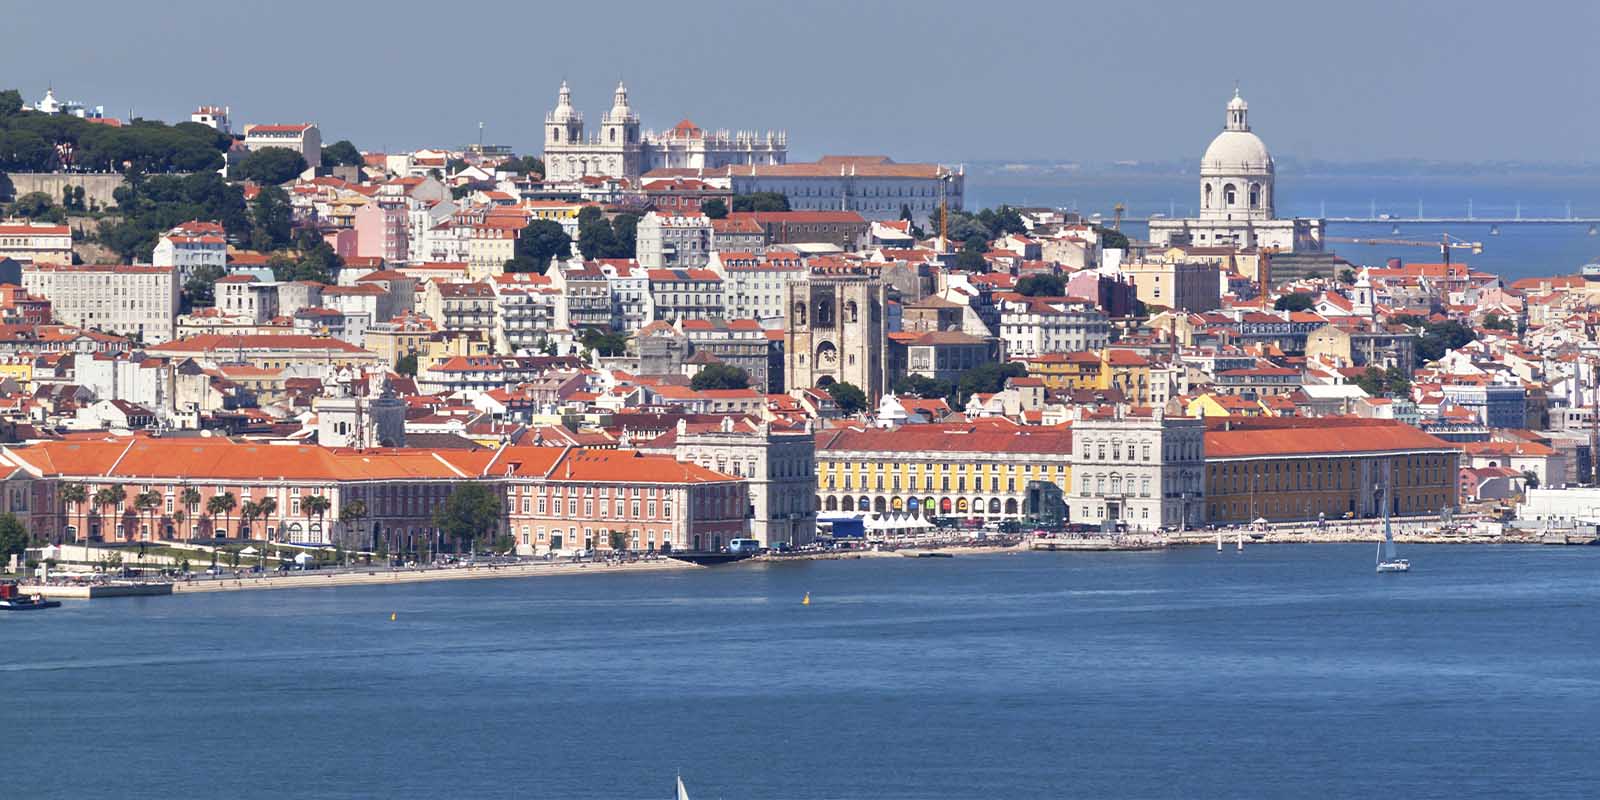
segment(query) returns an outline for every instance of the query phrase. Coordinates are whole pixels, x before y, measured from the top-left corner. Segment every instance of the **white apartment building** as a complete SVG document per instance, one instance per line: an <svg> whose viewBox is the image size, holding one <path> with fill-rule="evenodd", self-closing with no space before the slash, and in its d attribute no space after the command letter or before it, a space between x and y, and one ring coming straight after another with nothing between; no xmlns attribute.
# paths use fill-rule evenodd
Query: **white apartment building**
<svg viewBox="0 0 1600 800"><path fill-rule="evenodd" d="M0 220L0 257L42 263L72 264L72 233L69 226L18 219Z"/></svg>
<svg viewBox="0 0 1600 800"><path fill-rule="evenodd" d="M244 147L252 153L267 147L276 147L289 149L301 154L310 168L320 167L320 152L322 145L320 130L314 123L302 123L298 124L264 124L246 125L244 133Z"/></svg>
<svg viewBox="0 0 1600 800"><path fill-rule="evenodd" d="M710 219L702 214L683 215L652 212L648 213L638 222L636 256L640 265L647 269L699 268L708 265L711 251L712 227Z"/></svg>
<svg viewBox="0 0 1600 800"><path fill-rule="evenodd" d="M781 323L785 314L784 304L789 283L806 277L808 271L804 258L797 254L780 251L774 251L763 256L748 252L714 252L710 258L709 268L723 277L727 319L755 319L760 321Z"/></svg>
<svg viewBox="0 0 1600 800"><path fill-rule="evenodd" d="M561 294L553 285L549 277L532 273L506 273L495 277L488 282L495 299L494 341L497 352L515 354L538 351L549 343Z"/></svg>
<svg viewBox="0 0 1600 800"><path fill-rule="evenodd" d="M1073 450L1072 479L1067 500L1071 519L1077 523L1102 524L1143 532L1199 526L1204 520L1204 420L1184 417L1166 417L1159 407L1136 412L1119 410L1105 415L1082 414L1072 425Z"/></svg>
<svg viewBox="0 0 1600 800"><path fill-rule="evenodd" d="M180 288L202 265L227 270L227 248L224 229L219 223L197 221L185 222L161 235L154 249L151 261L154 266L176 268Z"/></svg>
<svg viewBox="0 0 1600 800"><path fill-rule="evenodd" d="M158 344L172 340L179 303L179 287L173 267L117 265L71 265L35 263L23 266L23 288L31 294L50 298L56 318L65 323L116 334L141 337L145 344Z"/></svg>
<svg viewBox="0 0 1600 800"><path fill-rule="evenodd" d="M216 281L214 287L215 307L227 316L244 318L255 324L264 323L279 315L279 296L277 282L263 282L251 275L228 275Z"/></svg>
<svg viewBox="0 0 1600 800"><path fill-rule="evenodd" d="M1047 353L1098 351L1110 342L1110 320L1092 301L1076 298L1019 297L1000 300L1000 336L1005 346L1005 358L1012 360L1030 358Z"/></svg>
<svg viewBox="0 0 1600 800"><path fill-rule="evenodd" d="M605 276L611 294L613 324L620 324L620 331L637 331L655 319L655 309L648 272L635 259L602 259L591 263Z"/></svg>

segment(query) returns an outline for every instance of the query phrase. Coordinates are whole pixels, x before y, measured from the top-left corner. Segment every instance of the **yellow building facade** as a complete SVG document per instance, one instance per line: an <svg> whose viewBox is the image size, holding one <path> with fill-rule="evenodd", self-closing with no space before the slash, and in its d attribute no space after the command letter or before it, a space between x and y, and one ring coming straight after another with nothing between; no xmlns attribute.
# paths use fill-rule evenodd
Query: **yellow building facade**
<svg viewBox="0 0 1600 800"><path fill-rule="evenodd" d="M913 425L891 430L838 429L821 432L817 438L818 501L820 512L910 513L916 516L950 516L988 520L1022 519L1032 513L1029 506L1062 496L1070 485L1071 432L1062 428L1021 427L1000 423L964 423L953 425Z"/></svg>

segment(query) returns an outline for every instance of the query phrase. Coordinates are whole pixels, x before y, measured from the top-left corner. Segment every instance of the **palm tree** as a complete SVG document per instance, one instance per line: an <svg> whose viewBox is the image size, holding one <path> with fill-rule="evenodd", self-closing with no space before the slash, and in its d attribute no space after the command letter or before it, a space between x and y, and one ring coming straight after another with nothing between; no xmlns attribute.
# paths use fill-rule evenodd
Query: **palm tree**
<svg viewBox="0 0 1600 800"><path fill-rule="evenodd" d="M138 512L146 518L150 538L155 540L156 527L153 513L160 507L163 498L160 492L152 491L140 493L134 497L134 505Z"/></svg>
<svg viewBox="0 0 1600 800"><path fill-rule="evenodd" d="M339 521L345 525L348 530L353 530L367 514L367 507L363 500L355 499L344 503L338 515Z"/></svg>
<svg viewBox="0 0 1600 800"><path fill-rule="evenodd" d="M256 515L262 519L264 525L262 555L261 564L265 568L266 548L271 539L271 532L270 519L277 509L277 500L271 496L263 498L256 503Z"/></svg>
<svg viewBox="0 0 1600 800"><path fill-rule="evenodd" d="M245 500L240 507L240 517L243 529L247 535L243 538L253 539L253 523L259 513L259 509L257 503L253 500Z"/></svg>
<svg viewBox="0 0 1600 800"><path fill-rule="evenodd" d="M270 540L270 519L277 509L277 502L275 498L270 496L263 498L256 503L256 515L263 520L265 528L264 533L264 541Z"/></svg>
<svg viewBox="0 0 1600 800"><path fill-rule="evenodd" d="M327 497L320 495L313 495L304 499L302 503L302 509L305 514L316 517L319 523L319 529L325 521L325 515L331 507L331 502Z"/></svg>
<svg viewBox="0 0 1600 800"><path fill-rule="evenodd" d="M62 484L58 491L58 496L63 505L71 505L80 519L75 533L85 543L89 542L84 507L89 498L87 490L82 484Z"/></svg>
<svg viewBox="0 0 1600 800"><path fill-rule="evenodd" d="M179 498L181 503L188 512L192 513L197 511L202 499L200 491L194 487L185 487L179 494Z"/></svg>
<svg viewBox="0 0 1600 800"><path fill-rule="evenodd" d="M93 503L97 509L109 509L113 510L112 524L119 527L121 523L120 513L127 499L126 490L119 484L112 484L97 491L94 496ZM102 539L105 534L102 530ZM104 514L103 510L99 513Z"/></svg>
<svg viewBox="0 0 1600 800"><path fill-rule="evenodd" d="M230 492L225 492L211 497L207 502L206 507L207 513L213 518L213 538L217 538L215 534L215 519L220 515L223 519L223 538L227 537L230 515L237 506L237 498Z"/></svg>

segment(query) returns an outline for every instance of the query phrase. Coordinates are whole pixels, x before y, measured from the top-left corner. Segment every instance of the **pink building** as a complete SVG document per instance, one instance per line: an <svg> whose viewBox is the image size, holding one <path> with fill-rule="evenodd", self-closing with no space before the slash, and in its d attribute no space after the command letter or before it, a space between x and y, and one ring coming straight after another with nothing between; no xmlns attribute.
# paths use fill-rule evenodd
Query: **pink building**
<svg viewBox="0 0 1600 800"><path fill-rule="evenodd" d="M359 208L355 214L356 256L381 258L391 264L405 263L409 253L407 226L407 213L404 204L384 202L374 199Z"/></svg>
<svg viewBox="0 0 1600 800"><path fill-rule="evenodd" d="M348 259L359 255L358 244L358 232L352 228L342 228L328 231L323 234L324 241L330 246L341 259Z"/></svg>

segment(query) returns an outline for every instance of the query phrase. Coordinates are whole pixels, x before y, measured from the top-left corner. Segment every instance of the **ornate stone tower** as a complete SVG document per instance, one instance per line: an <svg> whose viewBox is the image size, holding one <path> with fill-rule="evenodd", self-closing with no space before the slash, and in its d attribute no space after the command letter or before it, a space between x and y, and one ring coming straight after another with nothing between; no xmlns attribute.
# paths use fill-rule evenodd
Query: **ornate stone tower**
<svg viewBox="0 0 1600 800"><path fill-rule="evenodd" d="M642 174L640 127L639 119L629 105L627 88L620 80L614 94L614 104L603 118L600 146L610 154L605 169L607 174L632 177Z"/></svg>
<svg viewBox="0 0 1600 800"><path fill-rule="evenodd" d="M793 388L824 386L838 381L857 385L867 396L869 403L876 403L888 385L884 349L887 330L885 313L886 289L879 276L857 269L814 270L808 277L788 284L786 302L786 333L787 385Z"/></svg>
<svg viewBox="0 0 1600 800"><path fill-rule="evenodd" d="M582 113L575 110L571 102L571 93L568 84L563 80L559 90L557 107L546 115L544 151L548 178L555 180L566 179L567 175L561 174L566 168L566 155L573 153L584 144L584 122Z"/></svg>

